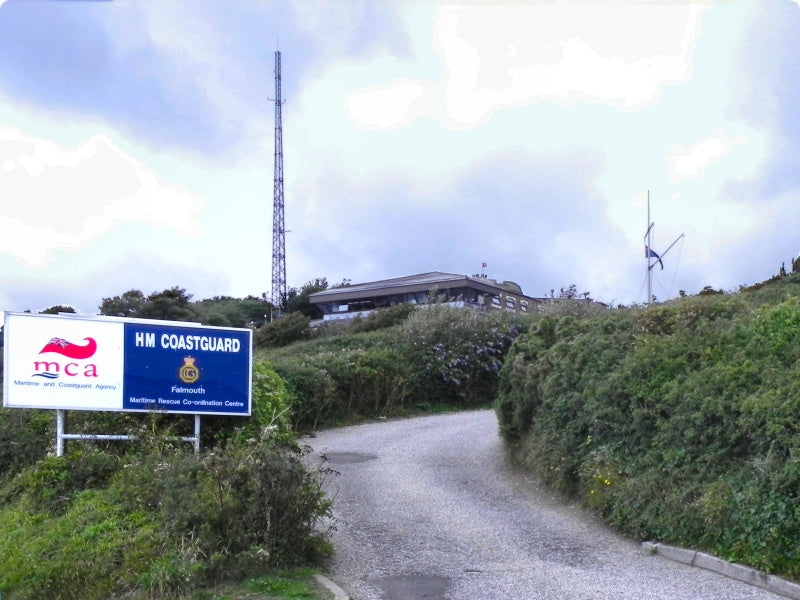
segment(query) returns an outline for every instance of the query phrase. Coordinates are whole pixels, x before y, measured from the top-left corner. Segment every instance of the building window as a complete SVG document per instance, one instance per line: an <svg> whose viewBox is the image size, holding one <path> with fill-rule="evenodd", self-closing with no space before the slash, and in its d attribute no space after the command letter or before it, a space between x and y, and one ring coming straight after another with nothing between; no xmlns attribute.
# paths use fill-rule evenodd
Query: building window
<svg viewBox="0 0 800 600"><path fill-rule="evenodd" d="M492 299L492 305L498 307L502 306L501 305L500 298L497 296L493 296Z"/></svg>
<svg viewBox="0 0 800 600"><path fill-rule="evenodd" d="M526 313L528 312L528 302L523 300L523 301L520 302L520 308L521 312Z"/></svg>
<svg viewBox="0 0 800 600"><path fill-rule="evenodd" d="M515 308L515 299L511 297L506 297L506 307L509 309L514 310Z"/></svg>

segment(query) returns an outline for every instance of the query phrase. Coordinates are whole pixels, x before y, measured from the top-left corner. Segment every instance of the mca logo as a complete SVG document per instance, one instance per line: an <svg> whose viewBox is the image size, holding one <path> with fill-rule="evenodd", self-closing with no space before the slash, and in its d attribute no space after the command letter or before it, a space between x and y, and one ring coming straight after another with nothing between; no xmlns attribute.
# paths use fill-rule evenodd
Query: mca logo
<svg viewBox="0 0 800 600"><path fill-rule="evenodd" d="M184 357L184 363L180 368L178 373L181 380L185 383L190 384L196 382L200 376L199 368L194 363L196 358L190 357Z"/></svg>
<svg viewBox="0 0 800 600"><path fill-rule="evenodd" d="M49 379L56 379L62 374L72 377L82 376L87 377L97 377L97 367L93 364L80 364L74 361L84 361L94 355L97 350L97 343L92 337L83 338L84 344L75 344L63 338L54 337L43 347L39 354L53 354L60 355L50 360L42 360L34 361L34 376L43 377Z"/></svg>

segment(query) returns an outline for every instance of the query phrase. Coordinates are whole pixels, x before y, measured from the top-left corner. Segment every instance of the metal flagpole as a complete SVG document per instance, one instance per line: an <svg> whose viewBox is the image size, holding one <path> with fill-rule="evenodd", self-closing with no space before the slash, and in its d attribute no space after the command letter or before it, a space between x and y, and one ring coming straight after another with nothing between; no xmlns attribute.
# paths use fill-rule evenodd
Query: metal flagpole
<svg viewBox="0 0 800 600"><path fill-rule="evenodd" d="M652 274L651 274L653 263L651 262L651 258L653 223L651 222L650 209L650 204L649 189L647 192L647 226L646 233L644 237L645 246L646 264L647 296L646 306L650 306L652 302Z"/></svg>
<svg viewBox="0 0 800 600"><path fill-rule="evenodd" d="M646 232L647 240L646 254L647 270L647 306L650 306L652 301L652 267L650 251L652 247L652 229L653 225L651 221L650 212L650 204L649 189L647 195L647 234Z"/></svg>

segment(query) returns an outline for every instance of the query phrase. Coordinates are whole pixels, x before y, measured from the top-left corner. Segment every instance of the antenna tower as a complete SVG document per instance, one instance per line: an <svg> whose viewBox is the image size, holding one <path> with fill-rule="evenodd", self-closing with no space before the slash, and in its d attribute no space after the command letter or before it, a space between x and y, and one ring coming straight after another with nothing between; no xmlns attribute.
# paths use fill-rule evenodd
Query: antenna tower
<svg viewBox="0 0 800 600"><path fill-rule="evenodd" d="M282 106L281 91L281 53L276 50L275 55L275 125L274 152L274 180L272 250L272 273L271 302L273 306L274 317L278 318L283 315L287 295L286 282L285 237L283 162L282 135L282 123L281 110Z"/></svg>

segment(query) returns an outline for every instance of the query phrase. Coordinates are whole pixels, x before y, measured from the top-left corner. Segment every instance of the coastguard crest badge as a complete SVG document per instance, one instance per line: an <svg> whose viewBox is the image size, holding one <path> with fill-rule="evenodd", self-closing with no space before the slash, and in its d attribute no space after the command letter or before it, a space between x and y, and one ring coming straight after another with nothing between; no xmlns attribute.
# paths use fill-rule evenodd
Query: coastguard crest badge
<svg viewBox="0 0 800 600"><path fill-rule="evenodd" d="M195 364L195 358L191 357L184 357L184 363L180 368L178 373L181 380L185 383L190 384L196 382L200 376L200 370Z"/></svg>

